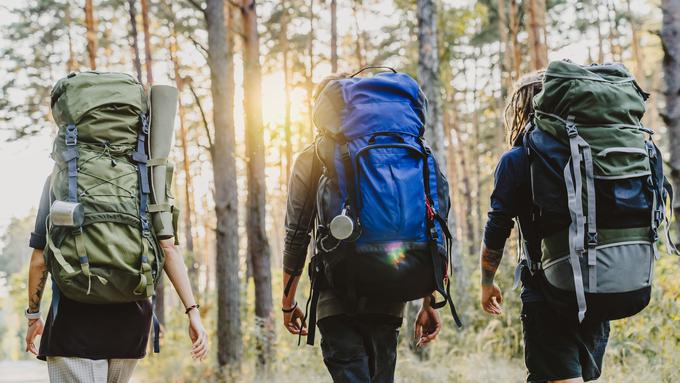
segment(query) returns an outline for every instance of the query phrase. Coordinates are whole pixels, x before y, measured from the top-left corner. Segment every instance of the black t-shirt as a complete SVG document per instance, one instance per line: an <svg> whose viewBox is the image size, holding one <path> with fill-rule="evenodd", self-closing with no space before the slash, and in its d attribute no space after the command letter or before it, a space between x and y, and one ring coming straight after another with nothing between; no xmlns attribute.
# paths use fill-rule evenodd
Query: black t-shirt
<svg viewBox="0 0 680 383"><path fill-rule="evenodd" d="M53 282L53 297L58 295L58 299L53 298L45 324L45 328L41 339L38 359L44 359L51 356L76 357L91 359L136 359L144 357L149 336L152 317L152 306L150 300L119 304L88 304L74 301L59 293ZM46 245L46 229L45 224L50 205L49 177L44 186L34 230L30 239L30 247L37 249L44 249Z"/></svg>

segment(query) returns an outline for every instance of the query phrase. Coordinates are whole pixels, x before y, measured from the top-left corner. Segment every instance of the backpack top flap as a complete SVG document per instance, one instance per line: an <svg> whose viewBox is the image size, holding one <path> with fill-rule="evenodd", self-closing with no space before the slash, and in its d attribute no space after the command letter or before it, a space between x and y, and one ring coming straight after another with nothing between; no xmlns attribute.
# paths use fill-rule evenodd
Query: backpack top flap
<svg viewBox="0 0 680 383"><path fill-rule="evenodd" d="M100 143L107 142L114 145L134 145L136 141L137 127L140 113L146 113L148 109L146 95L143 86L131 76L123 73L97 72L73 73L57 82L51 91L51 102L53 118L60 128L59 139L63 139L65 127L72 123L78 127L78 139L87 142Z"/></svg>
<svg viewBox="0 0 680 383"><path fill-rule="evenodd" d="M640 121L645 111L644 103L647 96L635 82L634 78L623 65L615 64L583 66L564 61L552 61L545 72L542 91L533 98L534 108L538 113L552 114L566 120L571 114L577 124L599 125L618 124L631 125L637 127L641 126ZM561 134L565 139L567 134Z"/></svg>
<svg viewBox="0 0 680 383"><path fill-rule="evenodd" d="M403 73L381 73L372 77L362 78L355 77L331 81L324 88L315 102L313 119L316 125L322 132L327 133L334 137L341 137L347 139L354 139L371 133L382 132L398 132L421 136L424 128L427 100L415 80Z"/></svg>
<svg viewBox="0 0 680 383"><path fill-rule="evenodd" d="M643 92L623 65L617 64L582 66L566 61L552 61L546 70L542 90L533 100L535 111L534 122L539 129L553 136L564 145L568 145L569 140L566 127L567 121L571 116L579 134L592 148L595 176L599 178L617 178L646 175L650 172L644 135L649 131L643 127L640 121L644 113L647 94Z"/></svg>

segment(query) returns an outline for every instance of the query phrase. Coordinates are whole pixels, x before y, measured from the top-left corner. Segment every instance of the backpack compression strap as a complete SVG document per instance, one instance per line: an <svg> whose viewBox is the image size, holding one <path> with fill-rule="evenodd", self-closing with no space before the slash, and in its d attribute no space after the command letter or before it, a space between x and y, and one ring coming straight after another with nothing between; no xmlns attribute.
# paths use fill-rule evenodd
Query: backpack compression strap
<svg viewBox="0 0 680 383"><path fill-rule="evenodd" d="M595 288L597 283L595 274L596 262L597 231L595 219L595 195L592 156L589 144L579 135L572 115L566 121L562 120L565 124L571 155L570 159L564 169L564 176L568 199L568 206L571 218L571 223L569 227L569 260L573 271L574 287L577 301L579 322L583 321L587 307L586 308L585 292L580 260L581 255L586 251L584 241L584 230L586 223L586 218L583 213L582 196L581 153L582 151L586 173L586 185L588 217L588 246L587 251L589 271L589 284L592 292Z"/></svg>
<svg viewBox="0 0 680 383"><path fill-rule="evenodd" d="M430 195L430 183L429 160L432 155L431 149L426 144L422 138L419 142L423 153L423 179L425 192L426 214L425 218L428 238L428 247L432 258L436 291L441 294L445 299L441 302L436 302L433 297L431 306L436 309L441 308L448 303L450 308L453 319L458 327L462 327L462 323L454 306L450 291L450 275L444 280L447 273L446 269L447 263L451 266L452 235L448 229L447 223L434 208ZM439 222L446 244L446 257L440 255L437 247L438 243L438 233L436 229L435 221ZM433 158L435 162L437 158Z"/></svg>

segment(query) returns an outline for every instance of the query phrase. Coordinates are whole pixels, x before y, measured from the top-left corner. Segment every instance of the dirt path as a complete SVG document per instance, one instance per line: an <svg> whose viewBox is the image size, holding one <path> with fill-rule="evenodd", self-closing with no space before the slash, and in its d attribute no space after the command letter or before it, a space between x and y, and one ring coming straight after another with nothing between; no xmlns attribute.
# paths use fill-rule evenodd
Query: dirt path
<svg viewBox="0 0 680 383"><path fill-rule="evenodd" d="M35 360L29 360L27 361L0 361L0 383L49 383L46 364L43 362Z"/></svg>

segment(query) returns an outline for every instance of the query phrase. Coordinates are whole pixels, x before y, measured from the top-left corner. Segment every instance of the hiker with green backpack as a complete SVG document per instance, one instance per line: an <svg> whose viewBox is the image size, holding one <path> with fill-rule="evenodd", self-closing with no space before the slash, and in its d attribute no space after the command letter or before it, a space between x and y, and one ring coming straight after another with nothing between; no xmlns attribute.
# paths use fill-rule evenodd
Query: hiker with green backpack
<svg viewBox="0 0 680 383"><path fill-rule="evenodd" d="M481 307L489 314L502 315L502 293L494 278L515 220L519 228L519 263L515 272L515 288L521 281L522 321L528 382L581 382L599 378L610 329L609 321L632 316L644 309L650 300L654 261L658 258L657 243L665 236L668 252L675 252L668 231L667 201L672 201L673 192L664 174L661 153L652 140L653 131L641 123L648 97L625 67L619 64L581 66L567 61L554 61L543 71L528 75L519 81L506 107L505 120L512 148L501 156L495 172L495 179L481 253Z"/></svg>
<svg viewBox="0 0 680 383"><path fill-rule="evenodd" d="M176 245L176 212L169 193L173 169L167 160L171 145L177 97L174 87L151 87L151 109L144 89L132 76L116 73L85 72L70 75L56 83L51 94L52 113L59 128L53 148L54 169L45 184L30 244L33 250L29 269L26 350L47 361L50 382L128 382L137 362L145 353L153 321L154 351L159 352L159 325L152 310L155 288L165 270L187 310L192 357L203 360L208 352L207 338L192 291L182 255ZM40 304L49 273L52 281L52 302L44 323ZM39 349L34 345L35 337L42 335Z"/></svg>
<svg viewBox="0 0 680 383"><path fill-rule="evenodd" d="M418 84L409 76L389 68L373 76L359 77L360 73L370 68L365 68L351 76L339 75L328 77L316 88L314 106L314 121L319 133L314 144L300 153L294 164L289 184L285 231L284 274L282 305L284 324L289 333L307 337L307 343L313 346L317 325L320 332L324 362L334 382L363 382L386 383L394 381L399 330L406 301L422 299L423 304L416 318L414 338L420 348L436 339L442 324L437 309L448 303L452 314L460 326L449 292L449 276L451 236L447 227L447 218L450 207L448 184L423 136L426 128L427 102ZM309 263L310 297L304 311L294 298L305 262L311 236L314 254ZM442 297L436 302L434 293Z"/></svg>

